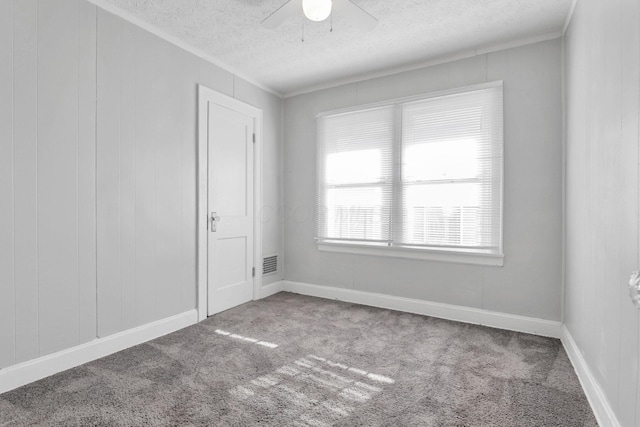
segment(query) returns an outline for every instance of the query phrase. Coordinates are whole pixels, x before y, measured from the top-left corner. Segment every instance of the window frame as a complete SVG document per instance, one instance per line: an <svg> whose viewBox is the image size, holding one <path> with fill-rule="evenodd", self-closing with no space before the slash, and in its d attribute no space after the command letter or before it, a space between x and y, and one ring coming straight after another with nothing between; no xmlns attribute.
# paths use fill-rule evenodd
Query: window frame
<svg viewBox="0 0 640 427"><path fill-rule="evenodd" d="M403 234L404 221L401 214L404 195L402 188L403 182L401 162L403 145L402 140L402 105L429 99L498 87L503 89L503 81L499 80L486 83L404 97L323 112L316 115L316 122L325 117L390 106L396 106L394 121L395 130L392 151L393 158L392 205L392 225L393 232L390 243L370 241L361 241L349 239L336 239L315 237L317 246L320 251L426 260L501 267L504 263L504 251L503 247L504 223L504 112L500 130L502 137L500 173L501 186L499 194L500 217L498 244L497 252L491 253L473 249L427 246L403 244L399 246L395 245L396 237ZM318 125L316 132L317 171L316 178L316 200L324 199L327 194L321 195L320 169L325 164L320 154L322 149ZM349 186L357 187L362 184L354 184ZM504 91L502 101L504 107ZM316 233L318 227L316 219Z"/></svg>

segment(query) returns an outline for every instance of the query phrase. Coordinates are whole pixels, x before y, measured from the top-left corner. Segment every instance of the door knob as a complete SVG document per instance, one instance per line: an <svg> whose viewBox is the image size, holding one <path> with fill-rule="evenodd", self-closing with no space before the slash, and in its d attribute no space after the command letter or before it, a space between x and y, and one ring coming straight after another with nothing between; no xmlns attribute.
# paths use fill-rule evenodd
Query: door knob
<svg viewBox="0 0 640 427"><path fill-rule="evenodd" d="M640 271L633 271L629 281L629 294L635 306L640 309Z"/></svg>
<svg viewBox="0 0 640 427"><path fill-rule="evenodd" d="M217 221L218 223L221 219L217 214L217 212L211 212L210 218L211 224L211 232L216 232L217 230Z"/></svg>

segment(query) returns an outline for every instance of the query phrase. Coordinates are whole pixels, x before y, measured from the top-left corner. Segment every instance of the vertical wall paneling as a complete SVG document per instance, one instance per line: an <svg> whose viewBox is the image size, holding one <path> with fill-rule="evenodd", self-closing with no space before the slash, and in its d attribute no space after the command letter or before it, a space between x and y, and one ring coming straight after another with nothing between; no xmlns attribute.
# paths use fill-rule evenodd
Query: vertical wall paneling
<svg viewBox="0 0 640 427"><path fill-rule="evenodd" d="M628 1L626 6L618 10L621 21L621 68L622 86L621 103L622 107L621 126L622 149L619 188L624 193L640 193L638 164L640 139L640 25L640 4ZM633 309L629 297L626 283L622 282L618 286L620 326L620 350L617 362L620 368L618 421L623 425L638 425L640 421L639 403L635 401L640 393L639 365L640 361L640 329L638 328L639 312ZM638 238L625 238L622 242L621 276L628 274L640 264L638 249ZM629 231L626 224L637 224L640 219L638 208L638 199L633 197L620 198L622 204L620 212L623 216L623 220L618 222L621 235L625 235Z"/></svg>
<svg viewBox="0 0 640 427"><path fill-rule="evenodd" d="M1 1L0 6L0 202L0 257L0 368L11 365L15 362L15 353L14 254L13 157L13 63L13 1Z"/></svg>
<svg viewBox="0 0 640 427"><path fill-rule="evenodd" d="M196 220L197 194L196 190L197 174L196 163L192 160L197 158L196 147L197 138L196 134L197 128L197 95L198 65L197 58L182 52L181 62L185 65L184 70L188 70L188 74L182 77L179 87L179 97L182 107L179 112L182 125L180 138L181 150L181 199L180 203L181 213L181 246L182 270L180 280L182 284L182 311L196 306L196 288L187 284L196 283Z"/></svg>
<svg viewBox="0 0 640 427"><path fill-rule="evenodd" d="M617 52L620 58L621 83L619 87L621 107L621 163L618 169L618 185L621 192L639 192L638 181L638 164L639 144L638 123L640 107L640 30L638 24L640 17L640 6L623 8L621 3L616 9L620 32L619 43L620 48ZM617 358L612 362L619 366L619 378L617 382L618 406L617 411L620 423L624 425L637 425L636 419L637 413L636 398L639 379L638 374L638 347L639 343L638 312L634 310L630 301L625 281L617 285L616 302L620 307L616 312L619 322L618 329L620 337L620 352L613 352ZM621 240L620 277L637 268L638 258L638 238L627 238L627 224L637 224L639 220L638 211L638 198L619 198L620 214L624 217L617 224ZM639 52L635 56L626 52ZM634 234L638 236L638 228Z"/></svg>
<svg viewBox="0 0 640 427"><path fill-rule="evenodd" d="M638 164L639 154L640 86L640 3L632 0L615 0L605 3L594 0L586 0L578 2L565 38L567 121L567 190L566 254L565 323L622 426L640 426L639 378L639 314L628 298L627 282L631 271L638 269L639 216L638 207L640 192Z"/></svg>
<svg viewBox="0 0 640 427"><path fill-rule="evenodd" d="M136 225L135 218L135 178L136 150L135 113L136 109L135 60L136 56L135 29L131 24L122 25L121 46L122 57L121 61L120 132L120 157L119 161L120 181L120 249L122 312L122 329L125 330L137 326L136 319L136 287L135 229Z"/></svg>
<svg viewBox="0 0 640 427"><path fill-rule="evenodd" d="M234 87L234 75L202 59L197 59L199 66L199 74L197 82L213 90L215 90L229 96L233 97Z"/></svg>
<svg viewBox="0 0 640 427"><path fill-rule="evenodd" d="M590 257L588 245L574 245L571 236L580 236L581 230L590 228L588 200L578 188L589 188L591 176L588 172L590 165L590 152L587 137L586 121L587 97L583 88L590 77L591 69L587 64L586 57L589 41L586 37L573 37L579 32L584 33L585 21L583 8L577 5L571 24L565 36L565 68L566 114L567 118L566 129L566 149L567 153L566 164L566 204L567 208L565 232L566 248L565 275L565 322L572 331L574 338L585 354L591 351L584 346L589 345L577 331L586 330L593 330L594 317L588 314L591 308L592 284L585 281L583 276L588 277L591 272L585 271L578 260ZM574 283L583 283L582 289L574 289ZM574 140L584 142L581 146L573 145ZM573 215L572 210L583 213L583 215ZM587 265L585 269L592 269L591 265Z"/></svg>
<svg viewBox="0 0 640 427"><path fill-rule="evenodd" d="M169 315L179 314L183 295L183 289L185 285L182 281L182 267L185 260L182 247L184 225L183 220L182 191L182 181L183 175L181 167L171 166L172 176L170 203L170 220L173 225L171 229L171 256L173 260L171 266L169 296L171 303L167 306ZM171 45L170 73L171 77L170 96L174 127L169 148L173 162L182 165L182 139L185 127L190 126L186 113L188 100L185 96L184 80L189 74L184 72L185 57L188 53Z"/></svg>
<svg viewBox="0 0 640 427"><path fill-rule="evenodd" d="M99 338L121 331L122 319L122 268L120 254L121 247L120 218L120 191L121 125L120 121L122 69L122 61L121 20L108 13L98 10L97 40L98 42L97 65L97 204L97 328Z"/></svg>
<svg viewBox="0 0 640 427"><path fill-rule="evenodd" d="M61 0L53 2L38 2L38 228L40 353L45 354L77 345L79 335L78 316L78 254L77 250L78 234L77 207L78 175L78 0Z"/></svg>
<svg viewBox="0 0 640 427"><path fill-rule="evenodd" d="M179 60L180 52L176 47L162 42L159 50L159 70L156 74L159 99L155 107L157 128L155 165L156 171L156 267L158 272L156 302L157 314L160 318L176 314L175 302L181 300L180 280L181 276L180 266L181 220L180 170L175 167L175 162L180 161L181 145L180 147L181 128L185 121L179 121L181 114L179 110L184 108L178 93L183 89L179 81L183 63Z"/></svg>
<svg viewBox="0 0 640 427"><path fill-rule="evenodd" d="M196 177L197 85L202 82L231 95L234 75L184 51L84 0L0 0L0 369L194 309L196 301ZM268 129L280 129L282 101L251 85L261 109L272 110ZM280 142L276 134L267 136L278 151Z"/></svg>
<svg viewBox="0 0 640 427"><path fill-rule="evenodd" d="M596 167L591 172L598 171L599 178L592 194L598 197L593 203L593 207L606 206L613 212L621 212L627 207L619 192L623 176L625 158L621 154L638 148L630 146L621 138L621 112L623 87L622 78L622 66L621 1L606 2L596 2L598 6L596 13L600 22L594 35L599 36L599 40L595 40L593 47L602 54L601 60L594 68L596 75L594 93L600 101L592 121L598 124L594 130L593 137ZM619 406L620 392L618 388L621 376L619 354L621 343L621 314L619 309L612 309L621 305L618 283L624 288L631 270L623 273L624 265L632 266L636 254L622 253L627 239L633 244L637 239L637 223L624 224L613 215L608 215L604 218L596 219L596 223L601 227L602 233L594 246L598 267L595 275L610 286L597 286L595 314L599 320L596 330L599 336L598 352L599 370L602 376L601 382L612 404ZM633 238L628 232L633 230Z"/></svg>
<svg viewBox="0 0 640 427"><path fill-rule="evenodd" d="M156 210L155 193L155 140L156 136L155 119L158 96L154 82L154 77L157 72L157 54L158 45L152 36L141 30L136 30L136 60L135 75L136 97L136 157L136 182L135 191L136 195L135 216L136 229L135 242L136 266L136 292L137 324L147 323L156 319L155 303L156 295L156 279L158 275L155 268L155 216Z"/></svg>
<svg viewBox="0 0 640 427"><path fill-rule="evenodd" d="M79 1L79 122L78 133L79 137L78 160L78 228L79 232L78 249L78 262L80 343L86 342L96 338L96 195L96 48L96 7L85 1Z"/></svg>
<svg viewBox="0 0 640 427"><path fill-rule="evenodd" d="M516 49L487 54L487 81L504 80L504 142L504 219L503 232L505 264L502 268L483 267L483 309L500 312L512 312L522 315L548 319L559 320L561 309L561 248L562 218L560 214L562 203L562 159L561 46L558 41L527 46Z"/></svg>
<svg viewBox="0 0 640 427"><path fill-rule="evenodd" d="M37 171L38 164L37 147L37 127L33 125L37 120L34 107L37 103L37 0L22 0L14 2L14 77L13 81L14 91L14 167L15 203L15 283L16 363L38 357L38 270L37 247Z"/></svg>

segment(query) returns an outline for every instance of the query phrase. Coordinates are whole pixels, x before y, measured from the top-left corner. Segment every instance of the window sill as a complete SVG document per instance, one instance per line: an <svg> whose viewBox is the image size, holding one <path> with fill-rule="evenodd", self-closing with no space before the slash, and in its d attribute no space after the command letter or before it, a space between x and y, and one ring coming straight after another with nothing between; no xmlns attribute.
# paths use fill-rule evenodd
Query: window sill
<svg viewBox="0 0 640 427"><path fill-rule="evenodd" d="M504 255L486 254L467 252L426 249L418 249L357 244L321 241L317 243L320 251L365 255L382 256L386 257L424 260L445 262L499 267L503 266Z"/></svg>

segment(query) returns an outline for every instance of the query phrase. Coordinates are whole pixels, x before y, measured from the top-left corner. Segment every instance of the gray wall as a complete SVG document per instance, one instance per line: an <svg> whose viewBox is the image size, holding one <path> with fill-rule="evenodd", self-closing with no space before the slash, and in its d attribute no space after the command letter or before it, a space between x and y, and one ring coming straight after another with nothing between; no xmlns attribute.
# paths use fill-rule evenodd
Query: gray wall
<svg viewBox="0 0 640 427"><path fill-rule="evenodd" d="M282 100L82 0L17 0L0 2L0 368L11 365L195 308L196 300L196 187L197 86L198 82L264 110L263 210L280 206L280 179ZM263 253L282 252L281 225L275 215L264 218ZM265 283L282 279L271 275Z"/></svg>
<svg viewBox="0 0 640 427"><path fill-rule="evenodd" d="M597 0L580 0L565 38L566 66L567 143L566 192L566 276L565 323L623 426L640 426L639 342L640 330L640 316L629 300L627 284L631 271L638 268L638 200L640 189L638 184L640 91L640 7L639 1L613 0L605 2Z"/></svg>
<svg viewBox="0 0 640 427"><path fill-rule="evenodd" d="M338 287L472 307L545 319L561 320L562 151L561 48L560 39L477 56L472 58L346 85L285 99L285 128L284 167L286 280ZM322 252L318 251L313 239L315 234L314 215L316 167L315 134L315 115L319 112L398 97L486 82L504 80L505 128L504 268Z"/></svg>

